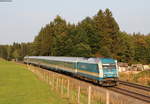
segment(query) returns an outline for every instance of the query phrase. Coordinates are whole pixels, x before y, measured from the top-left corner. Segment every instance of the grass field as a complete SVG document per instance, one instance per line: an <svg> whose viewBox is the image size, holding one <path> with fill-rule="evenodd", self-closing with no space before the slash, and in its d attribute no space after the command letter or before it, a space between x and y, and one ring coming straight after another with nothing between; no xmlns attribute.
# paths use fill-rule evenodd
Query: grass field
<svg viewBox="0 0 150 104"><path fill-rule="evenodd" d="M67 104L67 101L62 99L55 94L55 92L52 92L47 84L38 79L33 73L27 70L25 66L13 63L14 62L8 62L4 60L0 59L0 104Z"/></svg>

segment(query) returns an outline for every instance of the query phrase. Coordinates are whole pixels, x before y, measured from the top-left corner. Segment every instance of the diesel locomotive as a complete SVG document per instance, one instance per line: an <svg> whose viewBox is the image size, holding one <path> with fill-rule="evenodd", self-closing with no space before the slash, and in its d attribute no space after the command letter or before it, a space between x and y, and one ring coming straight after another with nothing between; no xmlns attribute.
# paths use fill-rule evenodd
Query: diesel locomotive
<svg viewBox="0 0 150 104"><path fill-rule="evenodd" d="M93 58L75 57L64 57L46 56L28 56L24 57L24 63L28 64L32 64L38 66L51 70L59 72L69 73L67 74L72 75L82 79L88 80L103 86L113 86L117 85L118 81L118 71L117 60L110 58Z"/></svg>

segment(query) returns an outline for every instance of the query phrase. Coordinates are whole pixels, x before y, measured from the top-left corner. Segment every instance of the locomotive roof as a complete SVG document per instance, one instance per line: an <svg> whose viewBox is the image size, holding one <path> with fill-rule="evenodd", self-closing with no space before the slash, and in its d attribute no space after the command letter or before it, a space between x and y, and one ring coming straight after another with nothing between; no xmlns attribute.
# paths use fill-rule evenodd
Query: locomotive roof
<svg viewBox="0 0 150 104"><path fill-rule="evenodd" d="M109 59L107 58L91 58L77 57L70 57L56 56L27 56L24 58L28 58L41 59L49 60L58 61L71 62L80 62L93 63L93 64L101 62L100 61L100 59L104 60L105 59ZM113 60L112 58L111 60Z"/></svg>

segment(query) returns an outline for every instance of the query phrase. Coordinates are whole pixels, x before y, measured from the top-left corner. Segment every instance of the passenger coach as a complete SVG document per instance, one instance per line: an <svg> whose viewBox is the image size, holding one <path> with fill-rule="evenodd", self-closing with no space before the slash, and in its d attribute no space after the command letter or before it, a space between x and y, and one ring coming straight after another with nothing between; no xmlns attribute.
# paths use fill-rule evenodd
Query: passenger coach
<svg viewBox="0 0 150 104"><path fill-rule="evenodd" d="M47 69L56 71L68 73L77 77L84 79L89 80L104 86L112 86L117 85L118 77L118 73L117 60L116 60L109 58L92 58L74 57L63 57L45 56L28 56L24 57L24 62L28 64L32 64L37 65L41 67L47 68Z"/></svg>

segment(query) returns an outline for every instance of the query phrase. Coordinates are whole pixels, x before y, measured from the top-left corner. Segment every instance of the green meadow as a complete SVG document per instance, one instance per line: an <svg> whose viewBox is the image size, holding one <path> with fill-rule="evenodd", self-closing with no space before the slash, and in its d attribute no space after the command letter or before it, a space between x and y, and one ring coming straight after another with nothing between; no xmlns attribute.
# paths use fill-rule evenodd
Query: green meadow
<svg viewBox="0 0 150 104"><path fill-rule="evenodd" d="M50 90L49 85L44 82L40 80L31 72L27 70L25 66L17 64L13 62L10 62L0 59L0 104L67 104L67 101L63 99L54 92Z"/></svg>

